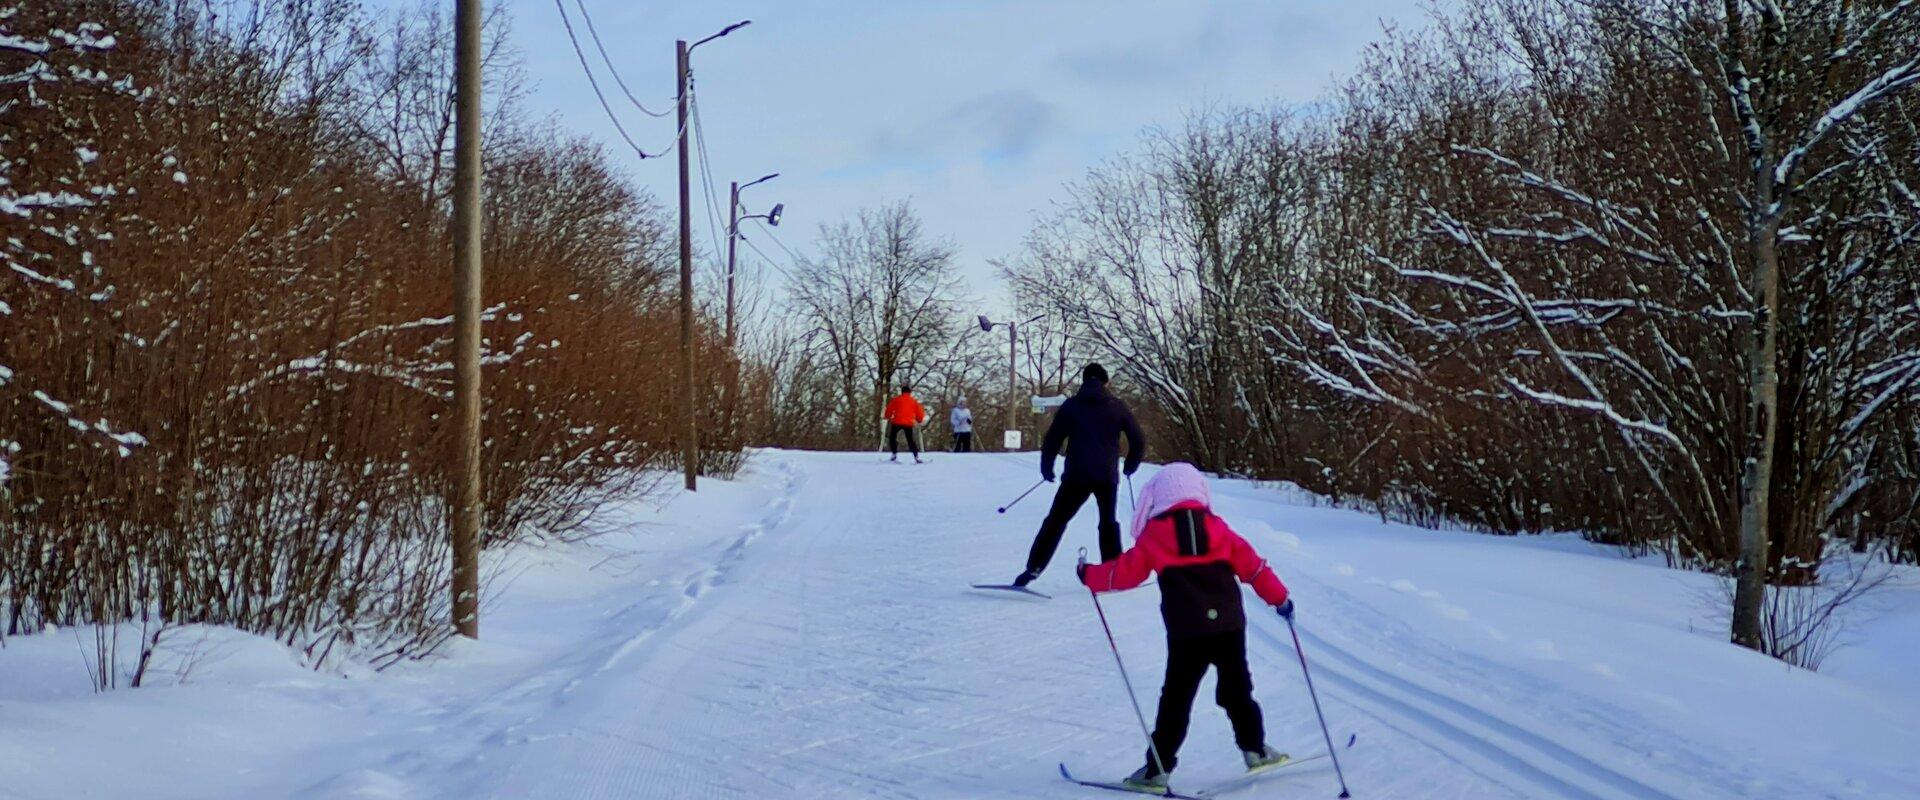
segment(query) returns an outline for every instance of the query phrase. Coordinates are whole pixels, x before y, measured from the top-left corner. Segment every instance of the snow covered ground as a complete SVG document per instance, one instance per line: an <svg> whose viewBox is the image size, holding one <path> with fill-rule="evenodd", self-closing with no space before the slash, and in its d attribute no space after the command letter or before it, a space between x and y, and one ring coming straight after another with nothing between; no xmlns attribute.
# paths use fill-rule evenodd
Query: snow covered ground
<svg viewBox="0 0 1920 800"><path fill-rule="evenodd" d="M1074 798L1098 793L1059 781L1056 761L1089 775L1119 776L1138 765L1141 739L1090 604L1071 578L1072 549L1093 544L1090 507L1038 586L1052 602L967 590L969 581L1005 581L1017 571L1048 498L1040 491L1002 517L993 510L1033 482L1034 456L934 454L927 466L888 465L872 454L830 454L762 452L739 482L706 481L700 493L616 510L623 530L584 546L518 553L490 566L505 577L482 622L483 641L454 645L443 659L379 673L323 674L301 669L282 648L228 631L188 629L169 641L196 662L184 682L92 695L72 631L12 639L0 653L0 798L788 798ZM1336 734L1358 733L1360 745L1341 756L1356 798L1908 798L1920 795L1920 577L1910 570L1871 600L1875 613L1822 674L1806 673L1727 645L1712 603L1717 583L1562 537L1502 538L1389 525L1362 513L1315 507L1295 491L1220 482L1218 510L1271 559L1296 594L1304 642ZM1256 613L1249 649L1273 744L1301 756L1322 748L1284 623ZM1164 654L1153 588L1110 599L1106 610L1150 714ZM1226 724L1205 687L1175 783L1195 789L1238 772ZM1332 766L1320 760L1233 795L1243 797L1333 797Z"/></svg>

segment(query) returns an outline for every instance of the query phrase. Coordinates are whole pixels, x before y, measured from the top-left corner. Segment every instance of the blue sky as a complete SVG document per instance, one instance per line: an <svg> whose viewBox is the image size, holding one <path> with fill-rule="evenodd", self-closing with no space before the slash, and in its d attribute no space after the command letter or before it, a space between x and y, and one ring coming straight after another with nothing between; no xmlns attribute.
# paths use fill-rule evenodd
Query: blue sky
<svg viewBox="0 0 1920 800"><path fill-rule="evenodd" d="M1366 44L1381 37L1383 24L1420 28L1427 18L1425 0L1270 0L1266 2L1147 2L1136 0L1034 2L804 2L649 2L578 0L585 3L622 76L643 102L658 111L671 109L674 39L697 40L743 18L754 24L695 51L696 81L717 187L779 171L783 177L750 190L746 205L756 212L778 200L788 207L779 238L806 253L820 224L847 218L860 208L910 198L932 232L952 239L976 293L997 305L1001 294L987 261L1015 253L1033 218L1061 195L1061 186L1110 155L1127 150L1150 125L1175 126L1198 105L1312 101L1352 70ZM635 179L665 201L675 197L674 159L639 160L620 140L586 84L553 0L508 0L514 37L533 85L529 111L604 143ZM649 151L672 138L671 120L649 118L627 105L603 74L601 79L629 131ZM696 242L711 242L696 193ZM579 35L586 37L572 0L565 0ZM784 258L784 253L762 240L761 249ZM588 42L590 63L602 67Z"/></svg>

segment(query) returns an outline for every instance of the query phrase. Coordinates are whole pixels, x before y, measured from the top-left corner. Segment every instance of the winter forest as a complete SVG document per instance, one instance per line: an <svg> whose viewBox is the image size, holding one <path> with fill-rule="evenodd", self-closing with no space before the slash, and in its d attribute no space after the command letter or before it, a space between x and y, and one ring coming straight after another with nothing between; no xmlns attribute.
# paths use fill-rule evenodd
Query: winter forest
<svg viewBox="0 0 1920 800"><path fill-rule="evenodd" d="M526 559L604 543L629 528L634 499L673 497L686 452L683 407L699 420L697 472L729 494L781 452L884 450L887 402L907 383L930 411L920 446L947 449L950 407L968 402L977 450L1000 452L1007 429L1037 450L1049 423L1040 401L1075 393L1085 363L1099 361L1148 434L1150 463L1188 462L1217 479L1298 492L1312 506L1482 540L1563 537L1692 577L1716 646L1748 648L1805 671L1861 640L1846 621L1920 566L1920 4L1909 0L1496 0L1429 6L1417 26L1374 26L1368 47L1311 102L1190 99L1181 115L1137 132L1040 200L1015 250L987 254L992 281L964 269L964 248L912 194L870 197L857 212L804 229L744 222L739 256L766 267L736 291L727 272L726 184L710 174L696 93L689 127L706 204L695 212L694 376L681 380L676 200L645 188L613 153L653 149L671 115L621 143L570 132L544 113L512 30L547 4L494 3L484 15L482 543L489 559ZM455 101L452 4L309 0L16 0L0 3L0 658L51 637L90 691L137 689L154 678L174 631L229 628L288 648L302 670L386 672L463 656L452 626L449 498L455 490L453 275ZM588 72L622 57L614 32L583 3L557 2ZM994 484L990 509L1038 478L1027 453L1020 477ZM1047 576L1079 614L1068 549ZM725 590L726 560L710 580L686 582L684 604ZM701 497L675 513L732 521L726 503ZM490 560L481 605L519 579ZM634 93L602 76L593 89L618 106ZM932 513L906 503L856 524ZM1487 587L1557 576L1486 574ZM1617 796L1562 787L1517 796ZM311 796L412 797L331 788ZM1026 527L996 565L1025 554Z"/></svg>

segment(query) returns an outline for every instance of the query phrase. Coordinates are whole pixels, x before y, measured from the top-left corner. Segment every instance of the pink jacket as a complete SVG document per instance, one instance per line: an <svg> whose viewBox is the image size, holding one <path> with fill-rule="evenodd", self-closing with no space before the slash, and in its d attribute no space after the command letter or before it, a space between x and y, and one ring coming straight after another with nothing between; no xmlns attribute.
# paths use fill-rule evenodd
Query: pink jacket
<svg viewBox="0 0 1920 800"><path fill-rule="evenodd" d="M1276 607L1288 600L1288 590L1263 557L1220 518L1207 512L1205 522L1210 545L1202 555L1183 555L1176 539L1176 526L1171 518L1163 516L1147 522L1144 532L1132 547L1115 560L1087 566L1084 583L1097 593L1127 590L1137 587L1152 575L1173 568L1226 562L1240 582L1250 585L1261 599ZM1167 510L1206 509L1204 505L1189 501Z"/></svg>
<svg viewBox="0 0 1920 800"><path fill-rule="evenodd" d="M1229 625L1238 617L1238 592L1233 580L1250 585L1265 603L1277 606L1287 601L1288 590L1264 559L1222 519L1210 512L1211 494L1203 475L1187 463L1168 464L1142 487L1132 527L1136 544L1114 560L1088 567L1082 580L1096 593L1136 588L1154 573L1162 576L1163 611L1172 634L1176 625L1192 627L1220 627L1200 620ZM1232 609L1219 608L1231 601Z"/></svg>

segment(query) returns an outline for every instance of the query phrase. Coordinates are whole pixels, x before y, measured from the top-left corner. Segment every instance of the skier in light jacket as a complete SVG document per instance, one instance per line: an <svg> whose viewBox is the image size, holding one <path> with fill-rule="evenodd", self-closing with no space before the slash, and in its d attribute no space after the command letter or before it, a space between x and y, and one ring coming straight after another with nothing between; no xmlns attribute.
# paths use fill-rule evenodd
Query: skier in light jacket
<svg viewBox="0 0 1920 800"><path fill-rule="evenodd" d="M1132 589L1158 572L1162 615L1168 636L1166 673L1146 764L1125 780L1132 787L1164 793L1186 734L1193 700L1208 668L1217 670L1216 701L1227 714L1249 771L1284 763L1289 757L1265 745L1262 712L1255 699L1246 654L1246 620L1239 583L1246 583L1281 615L1290 619L1294 609L1286 587L1263 558L1211 510L1210 490L1202 473L1187 463L1168 464L1142 487L1131 526L1136 543L1117 558L1078 568L1081 581L1095 593Z"/></svg>
<svg viewBox="0 0 1920 800"><path fill-rule="evenodd" d="M960 453L971 452L972 430L973 419L965 397L960 397L950 412L949 419L954 438L953 452Z"/></svg>

